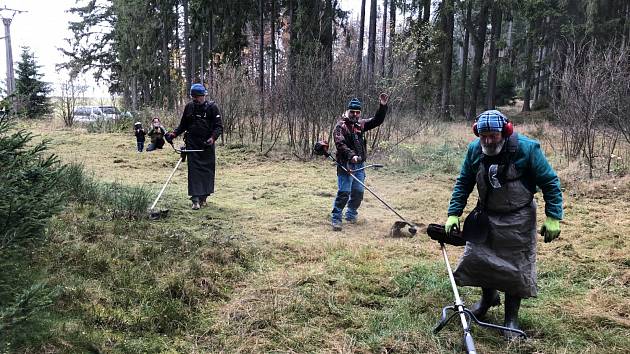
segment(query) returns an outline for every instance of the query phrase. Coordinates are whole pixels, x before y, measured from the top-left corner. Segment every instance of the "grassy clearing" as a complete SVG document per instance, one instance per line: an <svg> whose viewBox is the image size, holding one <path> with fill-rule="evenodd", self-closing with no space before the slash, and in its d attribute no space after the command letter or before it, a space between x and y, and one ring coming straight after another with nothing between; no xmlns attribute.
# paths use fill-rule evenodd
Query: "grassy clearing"
<svg viewBox="0 0 630 354"><path fill-rule="evenodd" d="M97 206L75 204L54 220L49 229L50 246L36 255L36 263L45 266L51 282L62 290L51 317L53 333L21 349L25 352L78 352L95 351L123 353L150 352L399 352L461 352L460 329L455 321L436 336L430 332L439 318L441 307L452 303L452 295L439 249L420 233L416 238L393 239L387 236L395 217L367 193L358 225L345 225L342 233L331 232L328 219L336 186L333 165L324 161L299 162L277 155L266 158L245 147L218 148L217 193L210 200L210 206L196 213L188 208L185 167L177 173L158 206L172 209L170 218L158 221L114 219ZM521 312L522 325L531 338L525 342L506 344L497 333L475 328L473 332L479 352L556 353L624 353L630 346L630 245L626 236L630 230L630 180L620 178L591 184L573 180L565 192L566 215L560 240L549 244L539 243L539 298L524 301ZM472 138L460 123L440 127L372 161L388 163L388 169L368 172L367 183L405 216L420 223L443 222L454 179L467 144ZM168 150L139 154L135 153L133 137L127 134L83 134L73 130L53 129L39 125L30 128L53 140L53 149L66 162L80 162L100 181L142 187L155 196L178 157ZM472 304L479 296L478 289L460 288L465 301ZM491 309L489 321L502 322L502 307ZM449 248L450 263L454 264L462 249Z"/></svg>

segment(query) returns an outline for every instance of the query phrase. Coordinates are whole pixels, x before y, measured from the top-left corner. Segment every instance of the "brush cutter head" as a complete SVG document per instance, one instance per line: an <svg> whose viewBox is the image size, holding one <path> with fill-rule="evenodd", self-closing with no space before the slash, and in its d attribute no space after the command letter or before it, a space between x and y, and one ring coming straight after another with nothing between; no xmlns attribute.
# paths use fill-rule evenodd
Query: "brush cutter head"
<svg viewBox="0 0 630 354"><path fill-rule="evenodd" d="M313 148L313 153L318 156L329 156L328 150L329 146L328 142L324 140L316 142Z"/></svg>
<svg viewBox="0 0 630 354"><path fill-rule="evenodd" d="M417 226L406 221L399 220L394 223L391 228L390 233L390 237L413 237L417 232Z"/></svg>
<svg viewBox="0 0 630 354"><path fill-rule="evenodd" d="M169 212L169 209L150 209L148 212L148 216L150 220L157 220L162 219L167 217Z"/></svg>

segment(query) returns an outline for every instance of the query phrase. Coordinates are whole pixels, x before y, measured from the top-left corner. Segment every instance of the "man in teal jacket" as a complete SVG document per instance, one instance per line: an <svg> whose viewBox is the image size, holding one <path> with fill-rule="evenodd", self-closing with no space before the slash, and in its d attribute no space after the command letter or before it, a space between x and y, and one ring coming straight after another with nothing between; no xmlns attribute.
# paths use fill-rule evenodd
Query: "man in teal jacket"
<svg viewBox="0 0 630 354"><path fill-rule="evenodd" d="M457 225L473 188L477 186L479 198L476 208L487 216L487 224L473 229L487 229L488 237L478 242L467 242L464 252L454 273L457 284L461 286L476 286L482 288L482 298L469 309L478 317L483 317L490 307L501 304L498 291L505 292L505 326L518 329L518 312L522 298L537 296L536 273L536 204L533 198L537 186L542 190L545 206L546 219L541 230L545 242L550 242L561 234L559 222L563 217L562 196L559 179L542 152L538 142L522 135L514 133L511 122L498 110L490 110L480 114L472 130L479 138L470 144L451 198L445 227L447 234ZM513 338L512 332L505 331L505 336L509 339ZM464 227L464 234L469 226L468 221Z"/></svg>

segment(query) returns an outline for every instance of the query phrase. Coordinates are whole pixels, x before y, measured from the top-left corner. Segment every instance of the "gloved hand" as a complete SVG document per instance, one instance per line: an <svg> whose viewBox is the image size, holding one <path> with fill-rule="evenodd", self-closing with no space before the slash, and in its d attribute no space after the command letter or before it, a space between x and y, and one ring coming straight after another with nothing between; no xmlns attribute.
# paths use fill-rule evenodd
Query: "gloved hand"
<svg viewBox="0 0 630 354"><path fill-rule="evenodd" d="M456 226L458 230L459 229L460 229L459 217L452 215L450 216L449 216L445 224L445 230L447 235L450 235L451 230Z"/></svg>
<svg viewBox="0 0 630 354"><path fill-rule="evenodd" d="M544 242L546 243L550 242L558 237L560 233L560 227L559 220L551 217L547 217L542 226L540 230L540 234L544 237Z"/></svg>
<svg viewBox="0 0 630 354"><path fill-rule="evenodd" d="M362 162L361 161L361 157L354 155L356 156L353 156L350 162L354 164Z"/></svg>
<svg viewBox="0 0 630 354"><path fill-rule="evenodd" d="M167 132L164 137L166 141L170 144L172 144L174 139L176 138L176 134L173 132Z"/></svg>
<svg viewBox="0 0 630 354"><path fill-rule="evenodd" d="M381 93L379 96L379 101L380 105L387 105L389 99L389 95L385 93Z"/></svg>
<svg viewBox="0 0 630 354"><path fill-rule="evenodd" d="M208 145L213 145L214 143L214 139L212 136L206 140L205 144Z"/></svg>

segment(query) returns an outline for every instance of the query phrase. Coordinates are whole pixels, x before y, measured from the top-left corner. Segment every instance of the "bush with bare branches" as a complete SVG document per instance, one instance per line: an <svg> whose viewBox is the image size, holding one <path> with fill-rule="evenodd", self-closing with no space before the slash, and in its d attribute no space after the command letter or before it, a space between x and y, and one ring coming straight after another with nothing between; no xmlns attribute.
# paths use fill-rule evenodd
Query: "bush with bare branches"
<svg viewBox="0 0 630 354"><path fill-rule="evenodd" d="M598 157L603 157L609 167L611 157L614 153L619 135L618 127L622 127L621 131L630 132L630 122L625 116L628 97L628 50L610 47L600 52L593 43L573 43L568 52L565 71L555 74L562 86L552 108L562 131L562 143L565 156L568 160L575 160L583 156L588 166L589 178L593 178L593 170L597 168L596 161Z"/></svg>

